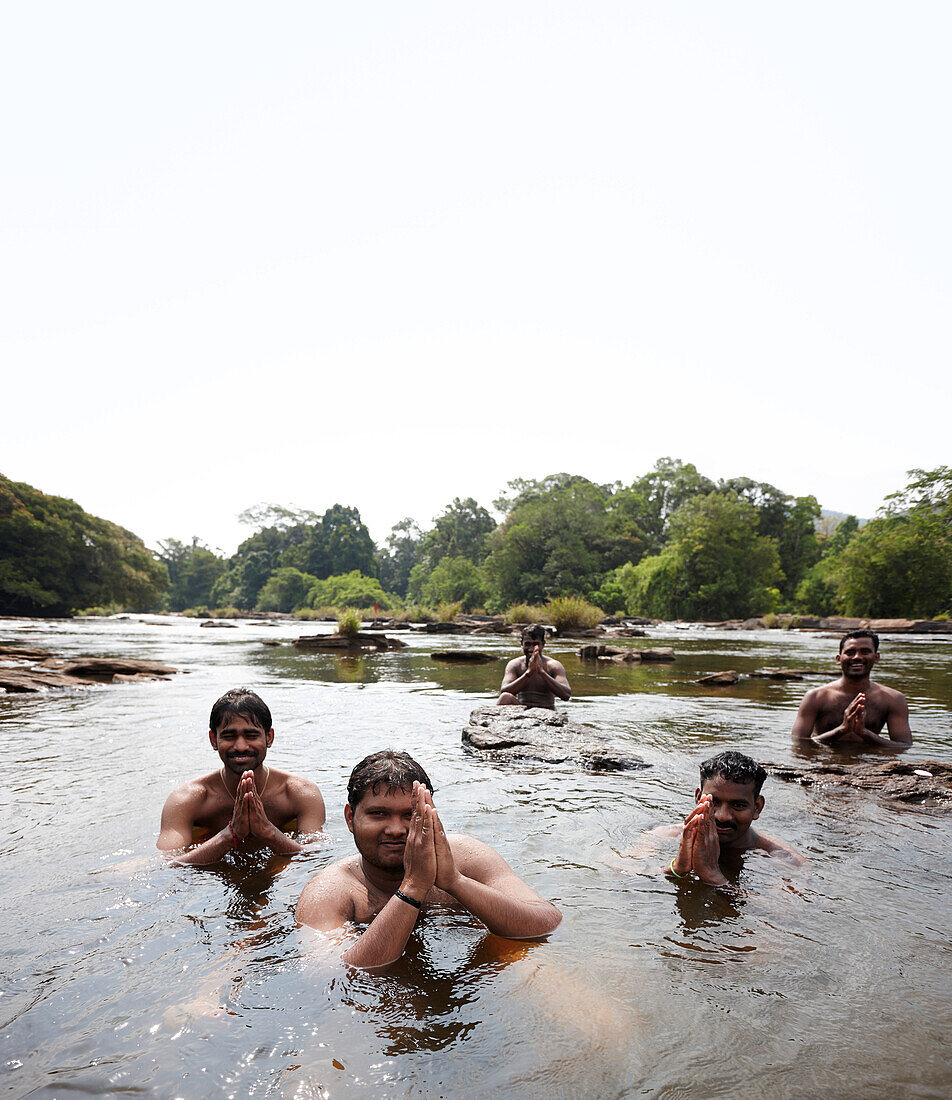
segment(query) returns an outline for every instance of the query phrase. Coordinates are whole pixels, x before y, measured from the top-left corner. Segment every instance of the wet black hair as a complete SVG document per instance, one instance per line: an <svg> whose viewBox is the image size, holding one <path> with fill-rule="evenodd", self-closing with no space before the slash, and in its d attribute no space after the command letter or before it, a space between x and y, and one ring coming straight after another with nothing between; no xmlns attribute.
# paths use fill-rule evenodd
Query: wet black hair
<svg viewBox="0 0 952 1100"><path fill-rule="evenodd" d="M534 624L524 628L521 636L524 641L527 638L535 638L540 644L544 644L546 637L546 633L544 627L540 624Z"/></svg>
<svg viewBox="0 0 952 1100"><path fill-rule="evenodd" d="M839 644L839 653L842 653L845 644L849 639L869 638L873 641L874 651L878 652L879 646L879 638L878 634L871 630L864 628L850 631L843 636Z"/></svg>
<svg viewBox="0 0 952 1100"><path fill-rule="evenodd" d="M422 783L432 794L434 789L427 774L420 764L404 751L385 750L365 756L354 768L348 781L347 800L353 811L367 792L376 794L378 786L385 785L387 794L400 790L406 792L411 792L414 780Z"/></svg>
<svg viewBox="0 0 952 1100"><path fill-rule="evenodd" d="M257 694L249 689L243 687L230 690L215 702L210 713L209 730L216 735L226 716L230 714L236 714L246 718L262 728L267 733L272 727L272 717L269 708Z"/></svg>
<svg viewBox="0 0 952 1100"><path fill-rule="evenodd" d="M758 797L767 775L766 770L750 757L732 750L727 750L707 759L700 764L700 785L702 789L707 780L717 776L738 784L753 784L754 796Z"/></svg>

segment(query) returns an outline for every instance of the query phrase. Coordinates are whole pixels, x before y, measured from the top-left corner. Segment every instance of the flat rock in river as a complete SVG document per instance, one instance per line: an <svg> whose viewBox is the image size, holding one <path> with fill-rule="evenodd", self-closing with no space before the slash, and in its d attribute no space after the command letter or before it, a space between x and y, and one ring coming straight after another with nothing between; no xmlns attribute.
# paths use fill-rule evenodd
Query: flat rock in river
<svg viewBox="0 0 952 1100"><path fill-rule="evenodd" d="M933 806L952 811L952 764L927 760L921 762L893 759L872 763L850 763L828 762L812 765L778 765L764 762L763 765L771 775L809 787L826 788L850 787L876 793L895 801Z"/></svg>
<svg viewBox="0 0 952 1100"><path fill-rule="evenodd" d="M463 744L492 759L511 762L536 761L547 763L573 763L592 771L636 770L650 766L634 754L625 746L602 736L595 731L570 722L564 713L543 708L526 708L511 706L484 706L473 711L462 733Z"/></svg>
<svg viewBox="0 0 952 1100"><path fill-rule="evenodd" d="M432 660L450 663L488 663L497 661L502 658L482 651L465 649L434 651L430 655Z"/></svg>

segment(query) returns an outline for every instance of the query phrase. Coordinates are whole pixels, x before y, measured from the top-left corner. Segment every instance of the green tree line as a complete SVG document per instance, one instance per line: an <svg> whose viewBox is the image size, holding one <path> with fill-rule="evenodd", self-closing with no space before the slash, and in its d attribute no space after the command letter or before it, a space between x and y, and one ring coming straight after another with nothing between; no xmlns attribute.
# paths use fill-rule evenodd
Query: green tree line
<svg viewBox="0 0 952 1100"><path fill-rule="evenodd" d="M382 544L376 547L356 508L336 503L321 514L268 503L248 510L239 518L254 530L228 558L193 538L189 544L168 538L152 553L131 533L86 513L73 503L0 478L0 610L9 614L61 614L94 604L170 609L211 608L302 613L328 607L456 606L497 612L517 604L536 605L560 596L580 596L608 613L624 612L653 618L719 620L781 611L880 617L932 617L952 609L952 469L911 470L907 487L889 496L877 516L864 525L850 515L832 529L814 496L794 497L769 484L742 477L715 481L680 460L662 457L652 470L628 483L598 484L578 475L557 473L540 480L515 479L492 504L495 515L472 498L454 498L425 530L410 516L396 524Z"/></svg>

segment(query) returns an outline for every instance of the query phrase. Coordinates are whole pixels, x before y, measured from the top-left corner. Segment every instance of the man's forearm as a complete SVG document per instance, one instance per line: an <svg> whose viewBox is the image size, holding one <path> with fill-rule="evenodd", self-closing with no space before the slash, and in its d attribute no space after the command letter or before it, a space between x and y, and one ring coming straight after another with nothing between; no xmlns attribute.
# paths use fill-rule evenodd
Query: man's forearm
<svg viewBox="0 0 952 1100"><path fill-rule="evenodd" d="M358 941L343 954L342 960L349 965L362 968L371 968L386 965L401 957L420 912L417 908L393 895L384 906Z"/></svg>
<svg viewBox="0 0 952 1100"><path fill-rule="evenodd" d="M543 675L550 689L557 697L563 701L567 701L571 696L571 690L564 684L544 670Z"/></svg>
<svg viewBox="0 0 952 1100"><path fill-rule="evenodd" d="M472 914L482 921L493 934L513 939L532 938L549 934L561 921L561 914L555 906L545 900L527 901L513 898L494 888L460 874L457 880L448 892Z"/></svg>
<svg viewBox="0 0 952 1100"><path fill-rule="evenodd" d="M810 738L818 744L832 744L841 738L846 731L845 726L841 725L831 730L821 733L814 733Z"/></svg>
<svg viewBox="0 0 952 1100"><path fill-rule="evenodd" d="M202 865L217 862L234 846L234 837L227 825L222 831L187 852L169 857L177 864Z"/></svg>
<svg viewBox="0 0 952 1100"><path fill-rule="evenodd" d="M294 840L280 829L275 828L274 832L264 839L266 844L277 854L294 854L303 850L303 846Z"/></svg>

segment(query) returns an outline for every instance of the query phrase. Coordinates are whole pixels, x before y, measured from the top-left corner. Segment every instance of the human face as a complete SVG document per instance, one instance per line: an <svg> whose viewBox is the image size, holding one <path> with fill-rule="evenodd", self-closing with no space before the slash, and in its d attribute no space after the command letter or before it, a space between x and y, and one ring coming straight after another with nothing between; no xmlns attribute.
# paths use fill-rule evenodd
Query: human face
<svg viewBox="0 0 952 1100"><path fill-rule="evenodd" d="M404 849L409 830L413 806L412 791L394 790L388 792L385 787L378 787L378 793L367 791L354 810L349 803L345 805L345 820L354 837L357 848L364 860L372 866L388 871L402 871L404 866Z"/></svg>
<svg viewBox="0 0 952 1100"><path fill-rule="evenodd" d="M835 657L844 677L849 680L862 680L868 678L875 664L879 660L879 655L874 646L872 638L849 638L844 645L842 651Z"/></svg>
<svg viewBox="0 0 952 1100"><path fill-rule="evenodd" d="M254 771L263 763L274 736L273 728L267 732L243 715L228 713L225 717L222 725L217 732L209 731L209 739L227 769L239 777L247 770Z"/></svg>
<svg viewBox="0 0 952 1100"><path fill-rule="evenodd" d="M721 776L714 776L704 782L703 787L696 789L696 803L705 796L710 798L719 840L722 848L741 845L745 842L752 822L758 818L764 805L764 796L755 796L753 783L742 784L731 781Z"/></svg>
<svg viewBox="0 0 952 1100"><path fill-rule="evenodd" d="M544 644L544 638L540 639L532 636L524 636L522 640L522 647L527 660L531 658L535 648L538 647L541 655Z"/></svg>

